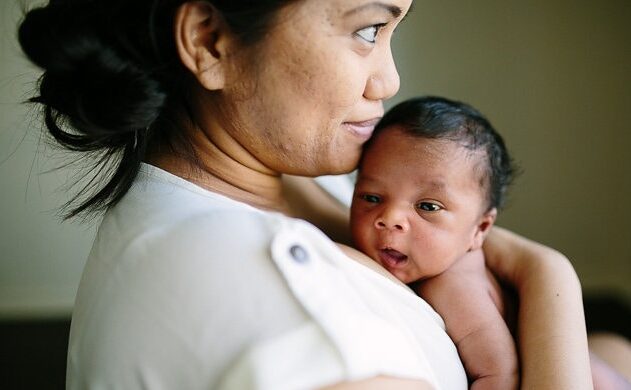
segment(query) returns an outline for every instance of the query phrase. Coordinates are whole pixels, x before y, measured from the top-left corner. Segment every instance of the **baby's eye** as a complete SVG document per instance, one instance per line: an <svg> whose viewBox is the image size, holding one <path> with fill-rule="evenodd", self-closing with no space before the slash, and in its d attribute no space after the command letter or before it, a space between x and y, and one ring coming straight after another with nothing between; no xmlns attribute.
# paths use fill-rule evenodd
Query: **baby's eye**
<svg viewBox="0 0 631 390"><path fill-rule="evenodd" d="M376 24L359 30L354 33L363 40L369 43L376 43L376 38L378 34L380 29L385 26L385 22L380 24Z"/></svg>
<svg viewBox="0 0 631 390"><path fill-rule="evenodd" d="M375 195L367 194L362 194L364 195L360 195L360 198L365 201L369 203L379 203L381 200L379 196Z"/></svg>
<svg viewBox="0 0 631 390"><path fill-rule="evenodd" d="M434 203L428 202L421 202L417 204L417 208L424 211L433 212L441 210L443 208L439 205Z"/></svg>

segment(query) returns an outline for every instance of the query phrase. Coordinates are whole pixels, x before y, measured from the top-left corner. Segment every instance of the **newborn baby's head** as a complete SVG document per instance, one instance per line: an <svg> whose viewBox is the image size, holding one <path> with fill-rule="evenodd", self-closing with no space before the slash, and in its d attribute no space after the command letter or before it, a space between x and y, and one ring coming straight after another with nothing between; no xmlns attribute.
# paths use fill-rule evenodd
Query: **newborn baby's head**
<svg viewBox="0 0 631 390"><path fill-rule="evenodd" d="M408 283L437 275L449 268L456 260L468 251L480 248L504 200L506 189L512 178L513 168L502 139L483 116L469 105L440 98L426 97L409 100L398 105L386 114L378 126L372 139L366 144L360 165L351 210L351 224L353 239L356 246L403 282Z"/></svg>

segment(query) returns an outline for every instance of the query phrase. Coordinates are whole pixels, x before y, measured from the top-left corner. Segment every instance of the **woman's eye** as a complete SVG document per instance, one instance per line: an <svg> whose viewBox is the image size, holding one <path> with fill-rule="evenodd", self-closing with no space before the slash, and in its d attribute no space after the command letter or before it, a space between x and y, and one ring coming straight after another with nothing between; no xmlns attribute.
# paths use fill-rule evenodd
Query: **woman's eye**
<svg viewBox="0 0 631 390"><path fill-rule="evenodd" d="M428 202L419 202L421 203L417 204L417 208L424 211L433 212L438 211L442 209L442 207L434 203Z"/></svg>
<svg viewBox="0 0 631 390"><path fill-rule="evenodd" d="M377 24L362 29L357 31L355 34L363 40L369 43L374 43L376 42L376 38L378 34L380 29L386 25L384 24Z"/></svg>
<svg viewBox="0 0 631 390"><path fill-rule="evenodd" d="M375 195L366 194L360 196L361 199L369 203L378 203L380 202L380 198L379 197Z"/></svg>

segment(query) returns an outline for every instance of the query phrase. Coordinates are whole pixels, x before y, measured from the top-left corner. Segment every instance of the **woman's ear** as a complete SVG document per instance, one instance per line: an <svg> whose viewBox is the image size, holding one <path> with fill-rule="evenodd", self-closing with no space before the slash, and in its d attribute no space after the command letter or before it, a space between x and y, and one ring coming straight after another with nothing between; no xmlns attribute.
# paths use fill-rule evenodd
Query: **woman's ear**
<svg viewBox="0 0 631 390"><path fill-rule="evenodd" d="M497 208L492 208L481 216L475 228L474 234L472 240L470 251L476 250L481 248L484 240L490 231L496 219L497 215Z"/></svg>
<svg viewBox="0 0 631 390"><path fill-rule="evenodd" d="M211 90L218 90L223 88L225 83L225 70L229 37L229 31L219 11L209 3L202 1L189 1L181 5L176 12L175 23L175 41L179 56L185 67L190 70L204 88Z"/></svg>

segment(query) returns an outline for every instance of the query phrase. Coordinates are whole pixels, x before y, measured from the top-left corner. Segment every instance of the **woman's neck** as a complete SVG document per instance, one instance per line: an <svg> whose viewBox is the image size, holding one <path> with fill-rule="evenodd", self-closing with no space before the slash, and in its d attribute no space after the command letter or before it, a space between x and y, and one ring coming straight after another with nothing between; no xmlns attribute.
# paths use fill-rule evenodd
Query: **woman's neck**
<svg viewBox="0 0 631 390"><path fill-rule="evenodd" d="M314 224L336 241L344 243L351 243L350 230L348 223L348 209L336 201L310 178L284 175L284 177L265 166L227 134L221 131L207 132L197 129L189 131L188 138L195 153L195 158L186 157L184 153L151 153L148 162L208 190L245 203L260 209L280 212L288 216L304 219Z"/></svg>
<svg viewBox="0 0 631 390"><path fill-rule="evenodd" d="M258 161L235 141L225 134L220 132L210 134L199 129L189 131L189 140L195 152L195 161L180 154L164 153L150 157L148 162L197 185L210 191L218 193L261 209L281 212L287 214L292 214L283 193L283 185L280 174L271 170Z"/></svg>

